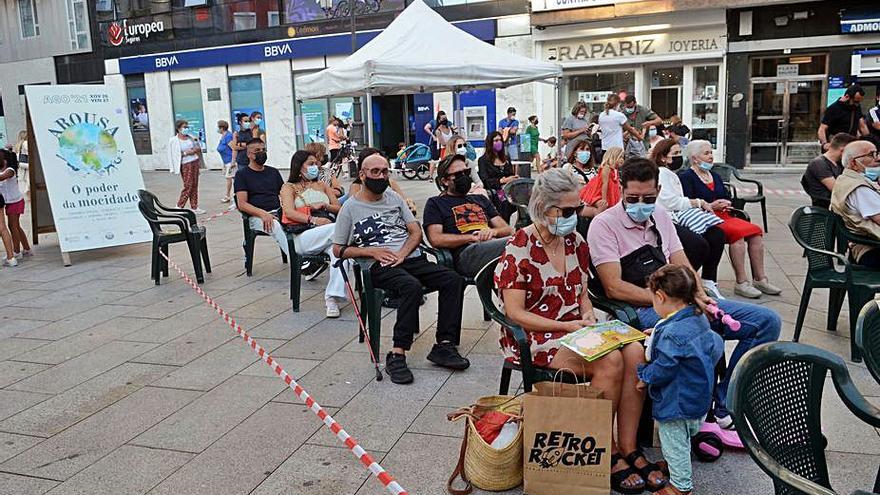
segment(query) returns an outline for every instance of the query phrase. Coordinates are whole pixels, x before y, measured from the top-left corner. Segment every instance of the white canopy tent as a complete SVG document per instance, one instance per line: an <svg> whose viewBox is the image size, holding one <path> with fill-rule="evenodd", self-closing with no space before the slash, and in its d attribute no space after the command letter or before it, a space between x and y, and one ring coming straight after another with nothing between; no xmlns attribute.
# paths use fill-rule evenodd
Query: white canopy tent
<svg viewBox="0 0 880 495"><path fill-rule="evenodd" d="M524 83L558 78L563 74L560 64L544 62L514 54L484 42L454 26L420 0L414 0L386 29L356 52L340 63L317 73L296 77L296 93L299 100L334 96L383 95L399 95L428 92L461 91L480 89L503 88ZM438 48L437 40L447 40L449 49Z"/></svg>

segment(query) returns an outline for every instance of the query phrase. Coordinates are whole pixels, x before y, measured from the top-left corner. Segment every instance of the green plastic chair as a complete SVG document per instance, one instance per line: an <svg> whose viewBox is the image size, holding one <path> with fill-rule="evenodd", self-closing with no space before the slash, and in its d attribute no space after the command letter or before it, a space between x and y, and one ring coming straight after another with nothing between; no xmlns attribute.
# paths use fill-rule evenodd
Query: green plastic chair
<svg viewBox="0 0 880 495"><path fill-rule="evenodd" d="M520 229L532 223L528 212L528 203L535 180L531 178L519 178L504 185L503 189L507 198L508 202L515 206L517 211L517 221L515 225L515 229Z"/></svg>
<svg viewBox="0 0 880 495"><path fill-rule="evenodd" d="M735 209L744 210L746 204L751 203L759 203L761 208L764 232L768 232L768 226L766 204L766 199L764 194L763 185L760 181L753 179L742 177L739 170L731 165L723 164L715 164L712 169L720 175L731 194L732 205ZM736 179L738 182L754 184L757 188L757 193L752 195L740 195L732 179Z"/></svg>
<svg viewBox="0 0 880 495"><path fill-rule="evenodd" d="M836 324L844 295L848 296L850 317L851 341L851 359L855 362L861 362L861 356L855 338L855 332L859 311L880 289L880 272L865 269L849 263L845 256L833 251L836 236L835 231L836 220L833 214L822 208L804 206L795 210L788 225L796 242L805 249L808 262L808 269L795 328L794 341L798 341L812 288L830 288L827 328L832 331L836 330ZM841 266L835 268L835 262Z"/></svg>
<svg viewBox="0 0 880 495"><path fill-rule="evenodd" d="M863 356L867 367L869 371L876 381L880 384L880 301L872 300L865 304L859 314L856 326L855 337L855 341Z"/></svg>
<svg viewBox="0 0 880 495"><path fill-rule="evenodd" d="M880 427L880 410L869 403L855 387L844 362L839 356L818 348L793 342L774 342L755 347L743 357L733 372L729 388L728 406L733 416L737 431L750 456L773 481L776 495L811 494L834 495L829 479L825 453L826 441L821 430L821 404L825 381L829 370L836 390L845 405L856 417L874 427Z"/></svg>
<svg viewBox="0 0 880 495"><path fill-rule="evenodd" d="M295 235L287 232L286 236L290 258L290 298L292 302L292 312L300 312L302 274L301 273L303 262L330 263L330 258L326 253L322 253L310 255L297 253L295 245ZM249 223L250 215L240 211L242 218L244 235L245 269L247 277L252 276L253 258L256 237L268 236L268 234L251 229ZM288 258L282 250L281 254L283 263L288 263ZM331 266L329 269L338 269Z"/></svg>
<svg viewBox="0 0 880 495"><path fill-rule="evenodd" d="M169 277L169 267L168 262L160 253L168 256L170 243L186 242L189 250L197 283L204 283L203 266L206 273L211 273L211 266L209 258L206 233L206 227L198 225L195 213L191 210L180 208L174 208L163 205L155 195L141 188L138 192L139 199L138 208L149 225L153 234L151 254L151 277L156 285L160 285L161 277ZM172 227L169 231L165 226Z"/></svg>
<svg viewBox="0 0 880 495"><path fill-rule="evenodd" d="M842 254L846 254L849 248L849 244L853 243L865 245L873 247L880 248L880 240L864 236L848 229L842 217L833 211L829 210L836 220L837 246L837 251Z"/></svg>

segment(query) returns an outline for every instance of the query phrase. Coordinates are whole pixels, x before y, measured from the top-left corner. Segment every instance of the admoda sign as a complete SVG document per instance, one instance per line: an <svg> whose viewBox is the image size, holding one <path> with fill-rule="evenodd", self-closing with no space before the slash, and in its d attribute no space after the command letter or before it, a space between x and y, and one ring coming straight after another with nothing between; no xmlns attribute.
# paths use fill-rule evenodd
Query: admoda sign
<svg viewBox="0 0 880 495"><path fill-rule="evenodd" d="M119 46L123 44L132 44L147 40L151 34L164 32L165 28L163 21L158 21L128 24L128 20L123 19L121 22L115 21L109 24L107 30L107 39L112 46Z"/></svg>

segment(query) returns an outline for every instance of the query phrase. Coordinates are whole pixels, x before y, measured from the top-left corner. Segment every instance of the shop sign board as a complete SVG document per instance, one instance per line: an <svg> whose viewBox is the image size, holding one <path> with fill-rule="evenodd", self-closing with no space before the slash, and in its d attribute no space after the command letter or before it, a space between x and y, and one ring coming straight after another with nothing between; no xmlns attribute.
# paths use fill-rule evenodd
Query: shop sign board
<svg viewBox="0 0 880 495"><path fill-rule="evenodd" d="M156 21L130 22L126 19L110 22L106 29L108 42L113 46L119 46L123 44L135 44L140 42L149 40L151 34L163 33L165 30L165 23L160 20Z"/></svg>
<svg viewBox="0 0 880 495"><path fill-rule="evenodd" d="M840 24L841 24L841 33L848 34L873 33L880 33L880 8L873 10L855 10L857 11L845 10L842 12Z"/></svg>
<svg viewBox="0 0 880 495"><path fill-rule="evenodd" d="M683 54L719 51L725 49L725 37L720 29L708 31L687 31L668 33L657 33L605 39L576 39L544 42L544 60L565 63L598 60L609 60L636 57Z"/></svg>
<svg viewBox="0 0 880 495"><path fill-rule="evenodd" d="M52 214L62 253L150 241L152 232L138 209L138 189L143 189L144 185L129 126L128 101L122 89L103 85L42 85L25 87L28 107Z"/></svg>
<svg viewBox="0 0 880 495"><path fill-rule="evenodd" d="M585 8L611 5L638 1L640 0L532 0L532 12L560 10L578 8Z"/></svg>
<svg viewBox="0 0 880 495"><path fill-rule="evenodd" d="M799 64L778 64L776 70L776 77L795 77L799 75Z"/></svg>

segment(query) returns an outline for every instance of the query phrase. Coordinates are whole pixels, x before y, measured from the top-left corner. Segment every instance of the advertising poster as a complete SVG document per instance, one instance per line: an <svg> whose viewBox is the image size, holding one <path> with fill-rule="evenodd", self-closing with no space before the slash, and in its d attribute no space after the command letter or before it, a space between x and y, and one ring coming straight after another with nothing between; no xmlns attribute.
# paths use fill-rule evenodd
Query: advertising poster
<svg viewBox="0 0 880 495"><path fill-rule="evenodd" d="M336 102L334 106L335 106L335 115L339 118L346 122L352 121L354 117L353 110L353 104L350 100L349 102Z"/></svg>
<svg viewBox="0 0 880 495"><path fill-rule="evenodd" d="M324 142L324 136L325 128L327 124L328 118L325 114L326 106L323 100L315 102L302 102L301 109L306 132L304 138L304 143L315 142Z"/></svg>
<svg viewBox="0 0 880 495"><path fill-rule="evenodd" d="M143 188L143 181L129 127L129 103L121 89L99 85L42 85L25 87L35 138L39 151L53 216L62 253L149 241L152 237L150 228L139 212L137 190Z"/></svg>

